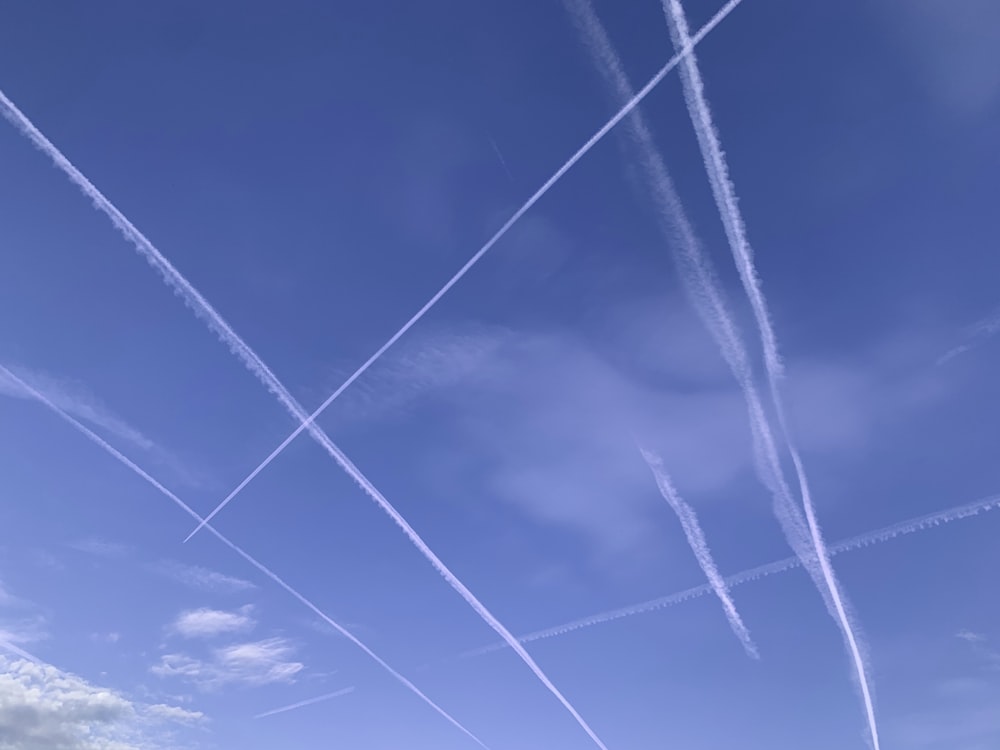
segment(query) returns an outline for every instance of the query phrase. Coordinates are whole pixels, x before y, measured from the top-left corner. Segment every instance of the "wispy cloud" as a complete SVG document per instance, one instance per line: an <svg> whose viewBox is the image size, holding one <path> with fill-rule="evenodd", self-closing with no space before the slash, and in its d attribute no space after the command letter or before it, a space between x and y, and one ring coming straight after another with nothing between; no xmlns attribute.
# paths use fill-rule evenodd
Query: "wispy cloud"
<svg viewBox="0 0 1000 750"><path fill-rule="evenodd" d="M394 669L364 643L280 577L210 525L205 529L218 540L321 619L334 628L382 668L451 724L482 747L487 748L485 744L399 672ZM22 382L22 386L27 387L35 399L76 430L158 491L196 522L200 522L202 518L180 498L138 465L81 422L59 408L41 393ZM1 365L0 372L16 378Z"/></svg>
<svg viewBox="0 0 1000 750"><path fill-rule="evenodd" d="M852 621L845 598L834 572L813 505L803 463L789 429L779 383L782 367L777 342L757 273L733 185L706 97L696 55L692 52L682 60L680 73L689 114L696 133L717 206L744 289L751 303L764 354L764 361L774 409L795 469L812 548L811 552L800 554L807 568L818 562L818 570L812 573L817 585L832 605L832 614L840 627L853 665L860 690L873 746L878 750L880 745L872 693L871 671L862 653L857 624ZM685 49L691 44L691 36L680 0L663 0L664 11L675 47ZM778 511L789 516L788 528L791 532L799 514L792 514L790 508Z"/></svg>
<svg viewBox="0 0 1000 750"><path fill-rule="evenodd" d="M151 704L143 708L144 715L158 721L176 723L188 725L198 725L206 722L207 718L203 712L186 709L181 707L164 704Z"/></svg>
<svg viewBox="0 0 1000 750"><path fill-rule="evenodd" d="M860 549L904 536L973 517L1000 508L1000 495L995 495L963 505L913 518L836 542L829 547L830 554L835 555ZM629 606L603 612L523 635L519 637L523 643L560 636L582 629L668 608L714 592L710 584L702 584L667 595ZM802 562L796 555L743 571L724 578L725 585L730 588L790 570L802 567ZM497 643L465 652L466 657L480 656L507 648L505 643ZM973 644L984 636L968 631L961 631L955 636Z"/></svg>
<svg viewBox="0 0 1000 750"><path fill-rule="evenodd" d="M150 571L168 578L195 590L216 593L241 593L257 589L257 585L244 579L199 566L187 564L171 560L164 560L150 565Z"/></svg>
<svg viewBox="0 0 1000 750"><path fill-rule="evenodd" d="M151 668L152 673L161 677L175 677L189 681L206 690L214 690L230 685L259 686L275 683L286 683L294 681L297 675L305 668L304 664L293 659L295 649L291 643L284 639L277 637L258 641L239 643L213 649L209 659L204 660L181 653L171 653L162 656L160 661Z"/></svg>
<svg viewBox="0 0 1000 750"><path fill-rule="evenodd" d="M759 652L751 637L749 632L737 610L726 583L718 570L694 509L677 493L663 465L662 459L651 451L640 446L640 453L651 471L661 494L677 515L689 544L700 567L708 579L710 586L720 601L731 628L749 656L759 659Z"/></svg>
<svg viewBox="0 0 1000 750"><path fill-rule="evenodd" d="M344 689L298 702L258 714L254 718L259 719L294 710L329 700L341 697L354 692L355 687L349 687Z"/></svg>
<svg viewBox="0 0 1000 750"><path fill-rule="evenodd" d="M74 542L69 545L72 549L97 557L109 559L123 559L130 556L133 552L133 548L125 544L94 538L89 538Z"/></svg>
<svg viewBox="0 0 1000 750"><path fill-rule="evenodd" d="M1000 311L996 311L991 315L977 322L964 335L965 341L947 352L937 360L937 365L943 365L960 355L965 353L981 345L1000 332Z"/></svg>
<svg viewBox="0 0 1000 750"><path fill-rule="evenodd" d="M43 393L64 411L146 451L150 451L156 447L153 441L118 417L81 385L68 380L26 368L7 365L8 369L17 375L17 379L28 383L33 388ZM31 399L30 393L13 378L0 373L0 395L23 399Z"/></svg>
<svg viewBox="0 0 1000 750"><path fill-rule="evenodd" d="M226 634L245 632L254 628L257 622L251 615L252 607L247 606L235 611L228 611L205 608L181 612L169 628L170 632L185 638L210 638Z"/></svg>

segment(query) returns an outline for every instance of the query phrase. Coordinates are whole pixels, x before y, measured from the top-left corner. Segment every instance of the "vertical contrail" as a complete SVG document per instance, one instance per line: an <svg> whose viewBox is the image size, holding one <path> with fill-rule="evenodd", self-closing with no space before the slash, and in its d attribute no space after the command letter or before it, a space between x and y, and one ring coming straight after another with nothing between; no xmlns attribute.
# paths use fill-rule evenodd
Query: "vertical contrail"
<svg viewBox="0 0 1000 750"><path fill-rule="evenodd" d="M186 278L182 276L162 254L34 125L1 91L0 102L5 116L60 168L135 247L195 312L243 362L253 375L273 393L300 425L293 435L307 428L311 435L376 504L393 520L416 548L466 602L514 651L536 677L572 716L599 748L606 749L604 744L575 708L556 687L513 635L473 594L436 555L396 509L372 483L314 422L316 414L308 415L287 389L255 352L230 326ZM203 527L280 451L280 447L204 519L199 518L193 534ZM482 249L398 334L396 339L442 296L486 250Z"/></svg>
<svg viewBox="0 0 1000 750"><path fill-rule="evenodd" d="M665 469L661 458L649 450L640 446L639 450L644 460L651 471L661 494L677 515L685 535L699 565L709 581L709 586L719 599L731 628L743 646L748 655L755 659L759 659L759 653L743 621L736 608L725 581L719 572L712 556L707 542L694 510L679 494L674 487Z"/></svg>
<svg viewBox="0 0 1000 750"><path fill-rule="evenodd" d="M354 692L355 687L349 687L337 691L305 700L289 705L258 714L253 717L256 719L263 718L290 711L325 701L341 697Z"/></svg>
<svg viewBox="0 0 1000 750"><path fill-rule="evenodd" d="M210 525L205 528L226 546L296 599L366 654L383 669L436 711L440 715L482 747L488 749L486 745L400 673L394 669L347 629L327 615L303 595ZM196 521L200 521L201 517L181 499L135 463L94 432L49 400L46 396L18 378L1 364L0 372L17 382L38 401L161 493Z"/></svg>
<svg viewBox="0 0 1000 750"><path fill-rule="evenodd" d="M856 626L852 623L824 541L812 500L803 463L788 425L779 385L782 369L776 336L769 316L760 281L753 263L752 253L717 131L713 123L696 57L692 51L681 62L681 77L687 106L697 137L714 196L744 289L750 301L763 347L764 361L774 409L796 473L813 550L852 660L863 701L874 750L879 750L879 739L873 699L871 681L856 631ZM689 29L680 0L662 0L673 43L677 49L686 49L690 43Z"/></svg>
<svg viewBox="0 0 1000 750"><path fill-rule="evenodd" d="M836 555L892 540L897 537L907 535L971 517L1000 508L1000 495L994 495L967 504L924 515L842 540L830 546L830 555ZM524 643L560 636L577 630L675 606L689 600L713 593L713 588L706 583L684 590L636 604L596 614L519 636L519 640ZM794 556L752 568L724 578L725 585L730 588L803 566L801 560ZM495 652L507 648L505 643L496 643L462 653L461 657L473 657Z"/></svg>

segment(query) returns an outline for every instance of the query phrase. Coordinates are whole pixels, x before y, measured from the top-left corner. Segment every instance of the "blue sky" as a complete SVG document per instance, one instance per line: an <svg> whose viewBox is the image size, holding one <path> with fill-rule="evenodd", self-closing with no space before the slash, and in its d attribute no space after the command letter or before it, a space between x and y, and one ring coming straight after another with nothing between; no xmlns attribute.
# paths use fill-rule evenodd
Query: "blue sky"
<svg viewBox="0 0 1000 750"><path fill-rule="evenodd" d="M744 0L695 51L786 370L779 388L871 687L881 748L984 750L1000 742L1000 609L995 594L997 513L952 513L836 548L836 542L1000 493L995 453L1000 322L994 211L1000 143L1000 11L988 0L870 0L832 5ZM585 23L586 2L462 4L435 1L344 6L321 3L15 4L0 11L0 89L209 301L308 412L317 406L431 296L624 103ZM516 636L533 633L707 584L708 571L683 520L694 514L718 571L725 577L793 555L755 455L746 399L698 307L678 228L682 210L743 341L798 507L802 502L769 390L757 325L733 258L677 69L640 103L647 141L629 115L564 175L441 300L319 417L317 422L480 601ZM0 749L134 750L337 746L461 750L477 744L320 618L206 531L181 544L195 524L175 504L3 374L0 378ZM51 161L6 119L0 128L1 365L205 516L296 427L296 422ZM525 642L526 651L607 748L866 748L872 743L853 662L816 581L796 566L717 591L730 597L761 658L749 658L714 592ZM469 655L500 640L321 447L299 436L211 524L350 632L491 750L595 747L595 743L510 648ZM674 54L667 17L657 1L592 5L635 89ZM665 502L636 442L659 456L681 504ZM684 3L693 32L719 10L717 2ZM668 168L679 202L667 200L657 162ZM283 707L346 690L338 697L257 718Z"/></svg>

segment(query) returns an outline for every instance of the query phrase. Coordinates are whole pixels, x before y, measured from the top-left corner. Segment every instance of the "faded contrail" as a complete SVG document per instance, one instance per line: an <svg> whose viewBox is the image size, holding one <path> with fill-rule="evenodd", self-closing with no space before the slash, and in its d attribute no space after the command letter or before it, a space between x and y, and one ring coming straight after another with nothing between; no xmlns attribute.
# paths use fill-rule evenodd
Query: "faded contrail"
<svg viewBox="0 0 1000 750"><path fill-rule="evenodd" d="M488 136L493 149L511 184L514 184L514 178L498 145L494 138L492 136Z"/></svg>
<svg viewBox="0 0 1000 750"><path fill-rule="evenodd" d="M77 185L111 221L196 313L243 362L246 366L278 399L300 424L293 436L305 429L361 488L399 527L414 545L453 588L501 638L508 642L529 669L575 719L580 726L602 750L606 750L605 745L578 712L557 688L517 640L434 553L389 501L313 421L316 415L308 415L287 389L247 343L240 337L208 302L169 262L160 252L14 105L1 91L0 99L5 115ZM487 249L488 244L450 281L422 309L390 342L394 341L444 294ZM199 515L197 526L188 539L207 524L278 452L275 452L203 520ZM490 243L499 238L499 232ZM513 218L505 226L513 224Z"/></svg>
<svg viewBox="0 0 1000 750"><path fill-rule="evenodd" d="M423 317L512 227L525 214L583 157L611 130L624 118L679 64L680 60L736 8L743 0L730 0L692 37L690 46L677 53L606 123L557 170L445 284L442 288L381 346L278 446L205 518L209 521L279 455L304 430L312 430L312 424L330 405ZM24 130L19 118L15 123Z"/></svg>
<svg viewBox="0 0 1000 750"><path fill-rule="evenodd" d="M852 537L833 544L829 549L831 556L882 543L896 538L975 516L985 512L1000 508L1000 495L994 495L964 505L924 515ZM714 592L710 584L702 584L672 594L625 607L597 614L520 636L519 640L525 643L560 636L577 630L671 607ZM775 574L802 567L801 560L793 556L749 569L724 578L724 583L730 588ZM461 656L472 657L503 650L507 644L497 643L465 652Z"/></svg>
<svg viewBox="0 0 1000 750"><path fill-rule="evenodd" d="M210 524L205 529L259 571L270 579L359 648L387 672L436 711L440 715L482 747L488 749L486 745L400 673L395 670L353 634L326 614L310 601L273 572L219 532ZM135 463L94 432L50 401L46 396L18 378L1 364L0 372L17 382L36 399L105 451L148 483L197 521L201 521L201 517L182 500Z"/></svg>
<svg viewBox="0 0 1000 750"><path fill-rule="evenodd" d="M661 458L647 449L640 446L640 453L651 471L661 494L677 515L689 544L702 570L708 579L710 588L719 598L731 628L743 646L748 655L755 659L759 659L759 652L739 614L731 597L726 583L717 568L694 510L676 491L665 469Z"/></svg>
<svg viewBox="0 0 1000 750"><path fill-rule="evenodd" d="M945 364L954 358L974 348L993 336L1000 332L1000 311L993 315L977 322L966 335L968 340L964 343L953 348L940 357L935 363L939 366Z"/></svg>
<svg viewBox="0 0 1000 750"><path fill-rule="evenodd" d="M879 750L880 745L872 693L872 684L856 631L857 627L851 620L824 541L812 500L803 463L788 425L779 384L782 368L776 337L753 261L752 253L716 128L713 123L696 57L693 51L681 61L681 75L688 111L695 130L715 199L744 289L751 303L763 347L765 367L775 412L795 469L814 553L833 606L833 613L839 624L851 657L862 697L874 750ZM673 43L677 49L686 49L690 43L689 29L680 0L662 0Z"/></svg>
<svg viewBox="0 0 1000 750"><path fill-rule="evenodd" d="M11 642L6 640L0 640L0 649L4 649L25 660L38 664L44 664L45 662Z"/></svg>
<svg viewBox="0 0 1000 750"><path fill-rule="evenodd" d="M301 701L290 705L275 709L259 714L254 717L256 719L267 717L286 712L328 700L334 699L354 692L355 687L349 687L338 691Z"/></svg>

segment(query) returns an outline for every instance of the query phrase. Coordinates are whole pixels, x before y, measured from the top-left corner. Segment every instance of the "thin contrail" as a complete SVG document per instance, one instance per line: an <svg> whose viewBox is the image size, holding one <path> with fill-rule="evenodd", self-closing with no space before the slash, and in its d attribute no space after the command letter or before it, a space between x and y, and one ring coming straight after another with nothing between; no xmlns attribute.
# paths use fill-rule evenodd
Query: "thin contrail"
<svg viewBox="0 0 1000 750"><path fill-rule="evenodd" d="M290 585L210 525L205 528L220 541L287 592L365 653L383 669L436 711L440 715L482 747L488 749L486 745L400 673L394 669L352 633L330 617ZM201 522L201 517L181 499L135 463L94 432L57 406L43 394L18 378L1 364L0 372L15 380L38 401L156 489L195 520Z"/></svg>
<svg viewBox="0 0 1000 750"><path fill-rule="evenodd" d="M11 642L6 640L0 640L0 649L4 649L25 660L38 664L44 664L45 662Z"/></svg>
<svg viewBox="0 0 1000 750"><path fill-rule="evenodd" d="M492 136L488 136L492 147L511 184L514 184L514 178L498 145L494 138Z"/></svg>
<svg viewBox="0 0 1000 750"><path fill-rule="evenodd" d="M623 119L679 64L680 60L736 8L743 0L729 0L692 38L690 46L677 53L609 120L550 177L444 285L441 289L380 347L283 441L207 516L206 521L210 520L264 470L299 434L308 429L312 433L313 422L349 387L379 359L429 311L550 189L612 129ZM20 119L14 122L24 130Z"/></svg>
<svg viewBox="0 0 1000 750"><path fill-rule="evenodd" d="M719 598L731 628L743 646L748 655L755 659L759 659L759 652L749 632L736 608L725 581L719 572L712 555L694 509L681 497L674 487L660 457L649 450L640 446L639 450L644 460L651 471L661 494L677 515L688 542L702 570L708 579L710 588Z"/></svg>
<svg viewBox="0 0 1000 750"><path fill-rule="evenodd" d="M882 543L896 538L975 516L981 513L1000 508L1000 495L994 495L964 505L924 515L842 540L830 546L830 554L835 555ZM714 592L710 584L702 584L675 593L636 604L600 613L520 636L519 640L524 643L560 636L577 630L671 607ZM723 581L730 588L775 574L802 567L802 561L793 556L727 576ZM462 653L462 657L474 657L506 649L505 643L496 643Z"/></svg>
<svg viewBox="0 0 1000 750"><path fill-rule="evenodd" d="M258 719L271 716L340 697L354 692L355 687L349 687L341 690L302 701L289 705L262 713L254 716L255 719Z"/></svg>
<svg viewBox="0 0 1000 750"><path fill-rule="evenodd" d="M308 415L287 389L247 343L240 337L208 302L173 266L160 252L14 105L1 91L0 100L6 116L76 184L110 220L196 313L243 362L246 366L278 399L300 424L293 436L307 428L311 435L358 485L399 527L418 550L479 616L512 647L525 664L602 750L606 750L605 745L573 706L556 687L513 635L443 563L395 508L313 420L317 414ZM390 342L397 338L439 299L489 247L485 246ZM188 539L207 524L277 453L276 451L215 509L205 518L198 517L198 524Z"/></svg>
<svg viewBox="0 0 1000 750"><path fill-rule="evenodd" d="M775 334L755 267L746 231L717 131L713 123L696 57L692 51L681 61L681 77L688 111L695 130L716 203L743 286L752 306L764 354L764 360L773 406L795 470L814 554L831 600L835 616L846 642L861 692L873 748L879 750L880 745L868 665L862 653L856 625L851 621L840 585L833 569L814 507L803 462L787 421L779 381L782 375L782 367ZM687 49L691 40L686 18L680 0L662 0L673 43L677 49Z"/></svg>

